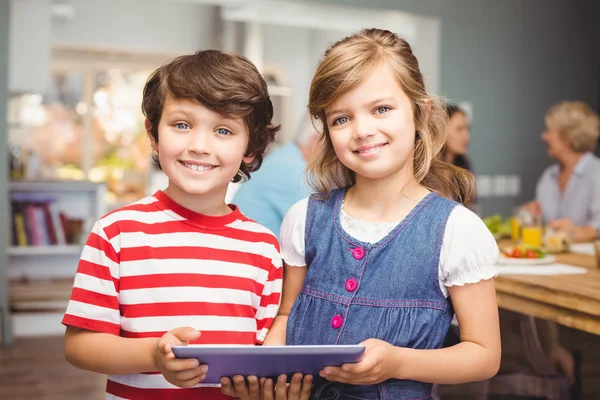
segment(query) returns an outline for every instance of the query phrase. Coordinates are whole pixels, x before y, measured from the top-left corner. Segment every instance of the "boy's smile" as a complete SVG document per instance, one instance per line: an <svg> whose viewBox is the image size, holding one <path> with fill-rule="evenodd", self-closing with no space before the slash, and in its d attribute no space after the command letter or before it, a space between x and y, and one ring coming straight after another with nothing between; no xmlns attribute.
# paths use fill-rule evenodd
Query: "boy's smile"
<svg viewBox="0 0 600 400"><path fill-rule="evenodd" d="M203 173L214 169L218 166L212 164L192 161L182 160L179 162L185 167L197 173Z"/></svg>

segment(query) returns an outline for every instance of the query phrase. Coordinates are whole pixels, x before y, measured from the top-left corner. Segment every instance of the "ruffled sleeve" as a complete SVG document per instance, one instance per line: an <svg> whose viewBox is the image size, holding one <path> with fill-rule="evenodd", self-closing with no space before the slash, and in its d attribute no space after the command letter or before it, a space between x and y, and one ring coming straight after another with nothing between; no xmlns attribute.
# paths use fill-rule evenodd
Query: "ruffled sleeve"
<svg viewBox="0 0 600 400"><path fill-rule="evenodd" d="M499 256L499 251L496 241L481 219L473 212L462 206L456 206L448 218L441 251L440 260L441 283L446 287L459 286L493 278L499 274L496 266L496 262Z"/></svg>
<svg viewBox="0 0 600 400"><path fill-rule="evenodd" d="M288 211L285 216L281 226L280 235L281 255L286 264L292 266L306 266L305 255L305 227L308 203L308 197L294 204Z"/></svg>

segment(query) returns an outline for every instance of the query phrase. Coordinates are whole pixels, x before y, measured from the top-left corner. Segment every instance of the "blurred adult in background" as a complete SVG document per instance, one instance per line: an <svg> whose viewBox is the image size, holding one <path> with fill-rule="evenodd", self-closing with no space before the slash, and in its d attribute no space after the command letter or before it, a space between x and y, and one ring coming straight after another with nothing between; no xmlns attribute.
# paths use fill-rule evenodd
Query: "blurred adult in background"
<svg viewBox="0 0 600 400"><path fill-rule="evenodd" d="M243 214L268 228L278 237L283 217L291 206L298 201L309 196L310 190L305 177L305 167L314 150L320 135L307 113L296 133L294 140L275 149L265 157L263 164L260 169L252 174L252 179L247 182L242 183L233 198L233 202L237 205Z"/></svg>
<svg viewBox="0 0 600 400"><path fill-rule="evenodd" d="M465 111L455 104L451 103L446 103L444 107L448 118L446 129L447 138L445 147L442 151L442 160L456 166L471 170L471 166L467 157L467 153L469 148L470 136L470 125Z"/></svg>
<svg viewBox="0 0 600 400"><path fill-rule="evenodd" d="M448 101L443 105L447 116L446 131L446 143L440 154L441 160L445 162L472 172L472 167L467 155L470 141L470 124L466 112L457 105ZM470 204L464 204L470 209L477 214L481 216L481 211L480 207L477 203L477 199L475 194Z"/></svg>
<svg viewBox="0 0 600 400"><path fill-rule="evenodd" d="M556 104L548 110L545 116L546 128L541 137L548 147L548 155L557 161L543 172L537 184L535 201L524 205L532 214L540 215L551 229L569 232L574 242L586 242L598 239L600 226L600 159L593 154L599 140L600 128L598 115L585 103L577 101Z"/></svg>

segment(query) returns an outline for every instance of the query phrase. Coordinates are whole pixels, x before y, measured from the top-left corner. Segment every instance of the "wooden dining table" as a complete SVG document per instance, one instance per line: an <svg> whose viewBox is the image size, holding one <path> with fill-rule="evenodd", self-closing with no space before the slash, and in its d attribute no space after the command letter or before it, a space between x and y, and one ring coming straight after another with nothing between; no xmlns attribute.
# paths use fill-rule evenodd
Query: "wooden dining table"
<svg viewBox="0 0 600 400"><path fill-rule="evenodd" d="M565 326L600 336L600 270L597 266L595 256L573 253L555 254L557 263L583 267L587 269L586 274L560 275L500 275L496 280L497 301L500 308L519 313L555 322ZM500 241L499 246L506 246L512 243Z"/></svg>

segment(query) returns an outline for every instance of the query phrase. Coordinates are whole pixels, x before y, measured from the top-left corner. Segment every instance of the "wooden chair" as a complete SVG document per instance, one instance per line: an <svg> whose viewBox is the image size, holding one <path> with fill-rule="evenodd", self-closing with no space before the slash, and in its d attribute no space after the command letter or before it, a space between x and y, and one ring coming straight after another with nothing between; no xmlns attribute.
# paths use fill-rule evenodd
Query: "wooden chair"
<svg viewBox="0 0 600 400"><path fill-rule="evenodd" d="M570 386L567 376L557 371L545 352L539 335L537 321L533 316L519 315L520 335L522 340L526 359L529 365L521 371L506 373L501 373L486 381L460 385L436 385L432 397L437 400L453 399L476 400L486 400L492 395L509 395L545 398L549 400L570 400Z"/></svg>

